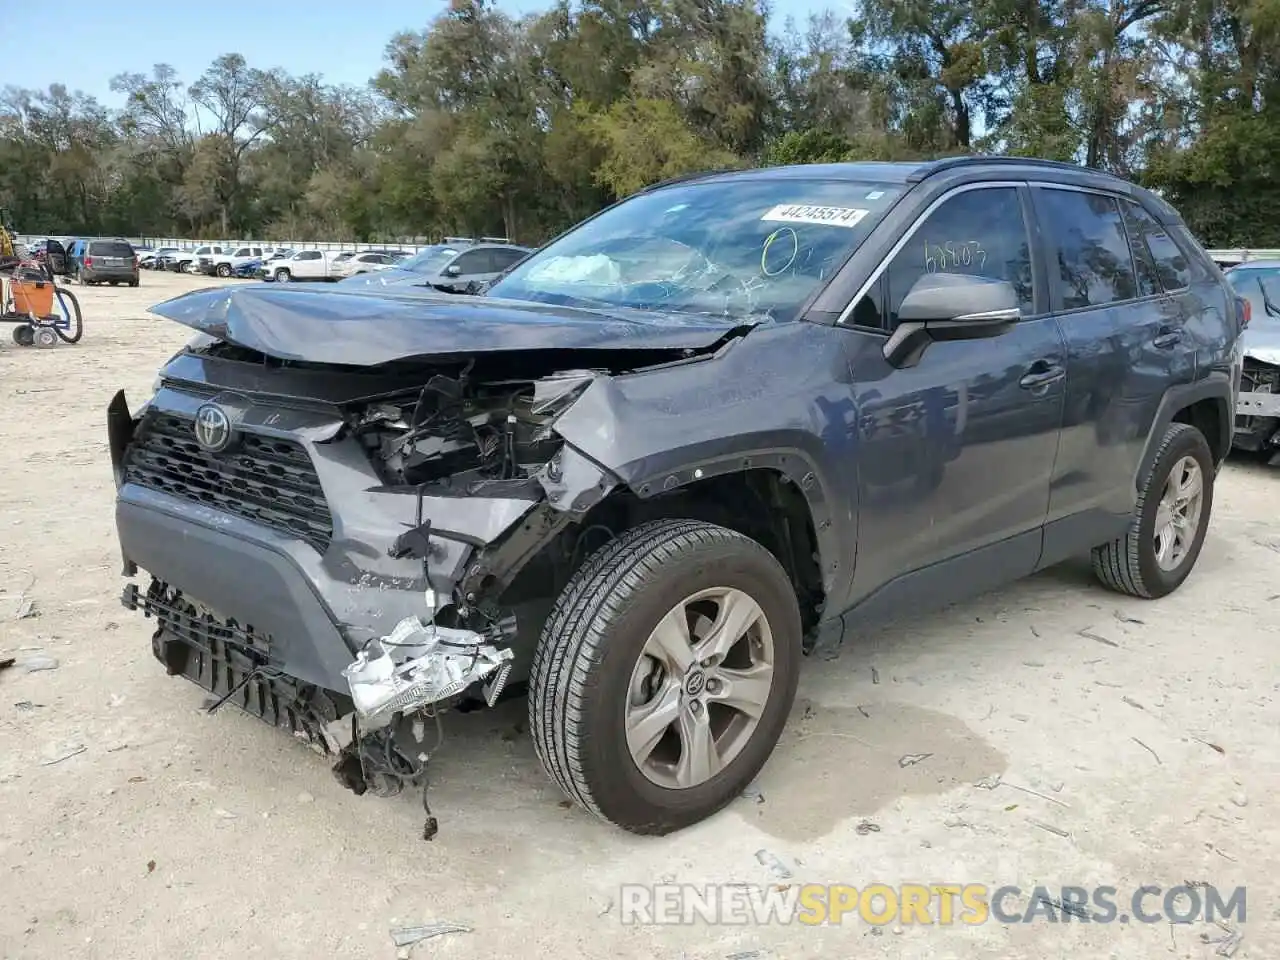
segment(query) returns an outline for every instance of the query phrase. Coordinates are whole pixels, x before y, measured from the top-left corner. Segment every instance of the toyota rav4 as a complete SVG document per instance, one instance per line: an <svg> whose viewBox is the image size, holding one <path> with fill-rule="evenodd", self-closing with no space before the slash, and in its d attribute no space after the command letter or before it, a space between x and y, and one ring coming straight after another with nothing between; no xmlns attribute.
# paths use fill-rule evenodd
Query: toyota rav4
<svg viewBox="0 0 1280 960"><path fill-rule="evenodd" d="M155 394L134 412L117 393L108 416L128 605L154 619L154 657L212 694L329 751L338 780L358 793L423 788L443 715L527 694L530 734L546 771L569 797L603 819L638 833L669 833L727 805L765 764L788 717L805 653L834 646L879 618L957 600L1084 554L1106 588L1152 599L1177 589L1194 567L1211 517L1215 475L1230 445L1247 310L1168 204L1132 184L1091 170L1023 159L956 158L927 163L806 166L697 175L655 186L606 209L512 268L485 295L461 298L410 289L223 288L190 292L154 309L198 333L161 371Z"/></svg>

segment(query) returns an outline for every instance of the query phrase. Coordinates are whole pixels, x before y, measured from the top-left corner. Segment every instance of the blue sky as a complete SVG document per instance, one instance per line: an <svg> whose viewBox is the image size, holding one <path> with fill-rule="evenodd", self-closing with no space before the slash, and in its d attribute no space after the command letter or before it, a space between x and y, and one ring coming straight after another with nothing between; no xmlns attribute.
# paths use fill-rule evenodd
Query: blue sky
<svg viewBox="0 0 1280 960"><path fill-rule="evenodd" d="M253 67L280 67L293 74L319 73L332 83L364 83L380 69L386 42L399 30L421 28L447 6L443 0L414 3L403 0L328 0L302 5L284 2L214 4L201 14L191 3L144 3L92 3L76 5L74 16L57 17L53 44L11 43L0 58L0 84L41 89L56 81L95 96L110 106L120 106L120 99L109 91L110 78L125 71L149 73L153 63L171 63L186 82L192 82L217 55L240 52ZM848 0L774 0L772 22L776 29L788 14L802 20L811 11L849 6ZM537 0L499 0L499 7L516 15L548 6Z"/></svg>

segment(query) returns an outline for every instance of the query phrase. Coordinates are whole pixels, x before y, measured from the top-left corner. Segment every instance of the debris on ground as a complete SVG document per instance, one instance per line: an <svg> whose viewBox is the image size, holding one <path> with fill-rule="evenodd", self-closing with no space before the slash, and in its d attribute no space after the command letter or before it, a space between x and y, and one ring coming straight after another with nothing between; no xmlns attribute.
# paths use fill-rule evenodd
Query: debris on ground
<svg viewBox="0 0 1280 960"><path fill-rule="evenodd" d="M725 960L762 960L768 956L767 951L755 950L737 952L726 955Z"/></svg>
<svg viewBox="0 0 1280 960"><path fill-rule="evenodd" d="M905 768L919 763L933 756L933 753L923 753L921 754L910 754L902 756L899 760L899 767Z"/></svg>
<svg viewBox="0 0 1280 960"><path fill-rule="evenodd" d="M1039 828L1063 838L1070 839L1070 833L1067 831L1055 826L1032 818L1028 818L1028 822Z"/></svg>
<svg viewBox="0 0 1280 960"><path fill-rule="evenodd" d="M461 924L448 921L440 921L426 924L393 928L389 931L393 941L397 947L408 947L422 941L444 935L455 933L469 933L474 931L471 927Z"/></svg>
<svg viewBox="0 0 1280 960"><path fill-rule="evenodd" d="M871 670L872 682L874 684L879 684L880 682L879 674L876 668L872 666Z"/></svg>
<svg viewBox="0 0 1280 960"><path fill-rule="evenodd" d="M765 796L756 782L753 781L742 791L741 796L745 799L761 804L765 802Z"/></svg>
<svg viewBox="0 0 1280 960"><path fill-rule="evenodd" d="M36 654L22 658L21 665L26 673L31 673L57 669L59 666L59 662L56 658L42 654Z"/></svg>
<svg viewBox="0 0 1280 960"><path fill-rule="evenodd" d="M1215 955L1229 958L1234 956L1243 938L1243 933L1228 926L1220 921L1214 921L1216 925L1224 932L1225 936L1212 939L1208 933L1201 933L1200 938L1203 944L1217 944Z"/></svg>
<svg viewBox="0 0 1280 960"><path fill-rule="evenodd" d="M1102 644L1119 649L1120 644L1116 642L1091 631L1088 627L1078 631L1078 635Z"/></svg>
<svg viewBox="0 0 1280 960"><path fill-rule="evenodd" d="M1222 756L1226 754L1226 750L1219 745L1202 739L1198 737L1192 736L1191 739L1204 745L1209 747Z"/></svg>
<svg viewBox="0 0 1280 960"><path fill-rule="evenodd" d="M783 880L791 879L795 874L775 855L767 850L762 848L756 852L755 857L760 864L768 869L776 879Z"/></svg>
<svg viewBox="0 0 1280 960"><path fill-rule="evenodd" d="M972 828L972 824L959 817L951 817L944 820L944 827L951 828Z"/></svg>
<svg viewBox="0 0 1280 960"><path fill-rule="evenodd" d="M45 759L41 761L41 766L50 766L61 762L86 751L87 747L82 744L73 742L50 744L43 752Z"/></svg>
<svg viewBox="0 0 1280 960"><path fill-rule="evenodd" d="M314 797L310 792L304 791L297 794L296 801L299 803L305 804L314 802Z"/></svg>
<svg viewBox="0 0 1280 960"><path fill-rule="evenodd" d="M12 667L16 662L16 658L12 657L0 659L0 670L6 669Z"/></svg>
<svg viewBox="0 0 1280 960"><path fill-rule="evenodd" d="M1132 698L1126 695L1127 696L1122 696L1122 701L1128 705L1137 709L1142 710L1146 709L1144 705Z"/></svg>
<svg viewBox="0 0 1280 960"><path fill-rule="evenodd" d="M237 819L238 815L236 813L223 809L219 808L214 810L214 815L219 818L224 819Z"/></svg>
<svg viewBox="0 0 1280 960"><path fill-rule="evenodd" d="M1246 807L1248 802L1247 797L1243 792L1237 792L1230 797L1230 802L1234 805L1241 808Z"/></svg>
<svg viewBox="0 0 1280 960"><path fill-rule="evenodd" d="M856 835L864 836L873 833L879 833L881 829L879 825L870 820L863 820L856 825L855 830Z"/></svg>
<svg viewBox="0 0 1280 960"><path fill-rule="evenodd" d="M1090 919L1088 910L1084 905L1041 894L1037 894L1036 900L1060 912L1086 921Z"/></svg>
<svg viewBox="0 0 1280 960"><path fill-rule="evenodd" d="M982 789L993 790L1001 784L1002 780L1001 775L997 774L983 778L975 782L974 786Z"/></svg>
<svg viewBox="0 0 1280 960"><path fill-rule="evenodd" d="M38 704L28 700L22 700L14 703L15 708L21 711L29 711L45 706L42 704Z"/></svg>
<svg viewBox="0 0 1280 960"><path fill-rule="evenodd" d="M1117 620L1122 623L1145 625L1145 621L1125 615L1121 611L1117 610L1114 615Z"/></svg>
<svg viewBox="0 0 1280 960"><path fill-rule="evenodd" d="M1162 765L1162 762L1159 756L1154 749L1149 746L1139 739L1135 737L1131 737L1132 740L1151 754L1156 761L1158 765Z"/></svg>
<svg viewBox="0 0 1280 960"><path fill-rule="evenodd" d="M155 860L149 860L146 865L146 869L148 874L153 873L155 870L157 865Z"/></svg>

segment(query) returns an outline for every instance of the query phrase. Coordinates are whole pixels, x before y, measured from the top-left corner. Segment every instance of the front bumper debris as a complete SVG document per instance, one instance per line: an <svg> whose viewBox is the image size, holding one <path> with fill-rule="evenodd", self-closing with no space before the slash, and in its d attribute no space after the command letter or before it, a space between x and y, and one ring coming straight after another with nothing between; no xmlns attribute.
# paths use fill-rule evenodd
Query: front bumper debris
<svg viewBox="0 0 1280 960"><path fill-rule="evenodd" d="M486 702L492 707L500 695L512 668L513 651L487 642L485 636L474 631L436 626L413 615L402 620L388 636L370 642L343 673L348 682L354 707L362 720L371 723L385 722L397 713L410 713L455 696L488 677L493 678L483 691Z"/></svg>

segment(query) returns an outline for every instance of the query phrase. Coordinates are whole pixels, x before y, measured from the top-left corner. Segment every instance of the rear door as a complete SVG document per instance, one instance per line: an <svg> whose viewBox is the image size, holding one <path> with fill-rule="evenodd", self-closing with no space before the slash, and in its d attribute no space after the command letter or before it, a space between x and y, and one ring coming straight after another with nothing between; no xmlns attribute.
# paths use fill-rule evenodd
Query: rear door
<svg viewBox="0 0 1280 960"><path fill-rule="evenodd" d="M1051 484L1044 564L1052 564L1121 534L1129 522L1136 495L1135 479L1161 399L1169 387L1195 378L1195 353L1185 332L1186 318L1178 297L1163 288L1144 237L1137 227L1142 211L1128 197L1073 186L1038 184L1033 191L1044 232L1052 304L1067 351L1066 406L1061 444Z"/></svg>

